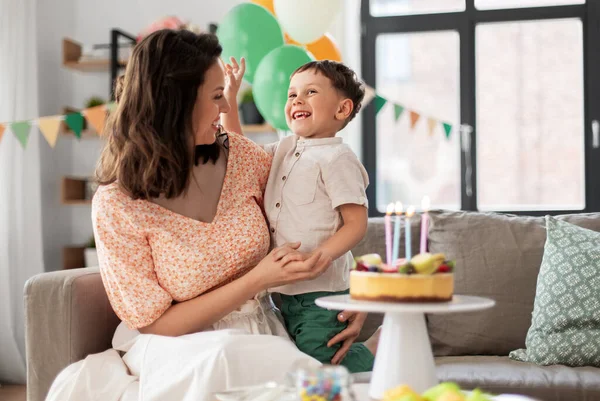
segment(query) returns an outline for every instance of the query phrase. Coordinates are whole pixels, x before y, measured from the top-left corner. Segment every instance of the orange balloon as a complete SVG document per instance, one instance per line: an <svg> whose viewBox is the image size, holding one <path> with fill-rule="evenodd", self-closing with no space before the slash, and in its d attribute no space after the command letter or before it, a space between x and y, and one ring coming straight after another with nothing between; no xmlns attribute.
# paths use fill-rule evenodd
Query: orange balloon
<svg viewBox="0 0 600 401"><path fill-rule="evenodd" d="M273 2L273 0L252 0L252 2L259 5L264 7L268 10L274 15L276 15L275 12Z"/></svg>
<svg viewBox="0 0 600 401"><path fill-rule="evenodd" d="M301 47L305 47L305 46L299 43L294 40L286 33L284 33L284 40L286 44L299 46Z"/></svg>
<svg viewBox="0 0 600 401"><path fill-rule="evenodd" d="M334 39L329 33L327 33L316 41L308 44L305 46L308 51L313 54L316 60L331 60L341 62L342 60L341 52Z"/></svg>

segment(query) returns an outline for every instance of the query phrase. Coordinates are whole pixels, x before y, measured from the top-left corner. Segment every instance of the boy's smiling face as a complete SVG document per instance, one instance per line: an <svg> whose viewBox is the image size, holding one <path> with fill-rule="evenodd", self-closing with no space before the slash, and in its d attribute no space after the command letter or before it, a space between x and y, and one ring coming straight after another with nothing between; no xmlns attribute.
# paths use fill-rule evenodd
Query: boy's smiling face
<svg viewBox="0 0 600 401"><path fill-rule="evenodd" d="M295 135L307 138L321 138L334 137L343 126L346 119L352 111L352 101L342 96L327 77L313 70L305 70L292 76L288 92L288 98L285 108L286 122Z"/></svg>

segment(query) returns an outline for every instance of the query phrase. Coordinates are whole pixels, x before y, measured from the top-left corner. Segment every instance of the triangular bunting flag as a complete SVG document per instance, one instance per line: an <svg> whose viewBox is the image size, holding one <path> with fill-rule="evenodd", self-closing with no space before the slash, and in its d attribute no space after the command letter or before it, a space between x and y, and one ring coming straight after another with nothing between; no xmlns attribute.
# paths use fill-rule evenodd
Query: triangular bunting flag
<svg viewBox="0 0 600 401"><path fill-rule="evenodd" d="M415 129L414 128L420 117L420 116L421 115L414 111L410 111L410 125L411 129Z"/></svg>
<svg viewBox="0 0 600 401"><path fill-rule="evenodd" d="M28 138L30 133L31 125L30 121L23 121L19 122L11 123L11 130L17 138L21 144L24 150L27 144Z"/></svg>
<svg viewBox="0 0 600 401"><path fill-rule="evenodd" d="M78 112L74 113L70 113L65 116L65 121L68 126L72 129L74 133L77 138L81 138L81 133L83 129L83 124L84 120L82 114Z"/></svg>
<svg viewBox="0 0 600 401"><path fill-rule="evenodd" d="M428 118L428 125L429 135L432 136L433 136L437 124L437 120L436 120L432 118Z"/></svg>
<svg viewBox="0 0 600 401"><path fill-rule="evenodd" d="M374 88L371 87L367 85L365 87L365 93L361 106L364 107L366 106L372 101L376 94Z"/></svg>
<svg viewBox="0 0 600 401"><path fill-rule="evenodd" d="M395 121L397 122L404 110L404 107L400 105L396 104L394 106Z"/></svg>
<svg viewBox="0 0 600 401"><path fill-rule="evenodd" d="M50 146L53 148L55 147L60 130L62 121L61 116L54 116L52 117L46 117L38 119L38 125L41 132Z"/></svg>
<svg viewBox="0 0 600 401"><path fill-rule="evenodd" d="M106 104L106 108L108 111L110 115L112 113L116 110L117 104L116 102L111 102Z"/></svg>
<svg viewBox="0 0 600 401"><path fill-rule="evenodd" d="M2 124L0 124L0 143L1 141L5 130L5 126Z"/></svg>
<svg viewBox="0 0 600 401"><path fill-rule="evenodd" d="M387 102L387 99L384 98L378 95L376 95L374 100L375 110L376 115L380 112L383 107Z"/></svg>
<svg viewBox="0 0 600 401"><path fill-rule="evenodd" d="M451 125L447 123L443 123L443 125L446 137L448 140L450 137L450 136L452 129L452 125Z"/></svg>
<svg viewBox="0 0 600 401"><path fill-rule="evenodd" d="M98 106L87 109L84 110L85 117L88 122L94 128L98 135L102 136L103 134L106 119L107 115L107 108L103 105Z"/></svg>

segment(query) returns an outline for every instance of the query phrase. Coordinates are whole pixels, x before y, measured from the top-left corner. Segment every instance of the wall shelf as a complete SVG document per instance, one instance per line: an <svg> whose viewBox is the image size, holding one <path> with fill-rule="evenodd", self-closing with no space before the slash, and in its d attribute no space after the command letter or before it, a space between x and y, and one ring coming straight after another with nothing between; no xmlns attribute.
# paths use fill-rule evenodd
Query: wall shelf
<svg viewBox="0 0 600 401"><path fill-rule="evenodd" d="M63 38L63 65L64 67L82 72L108 72L111 68L111 59L97 59L81 60L82 52L82 45L74 40L67 38ZM117 64L121 67L126 66L127 60L120 60Z"/></svg>
<svg viewBox="0 0 600 401"><path fill-rule="evenodd" d="M63 177L61 184L61 204L66 205L91 205L91 189L87 188L91 178L81 177Z"/></svg>
<svg viewBox="0 0 600 401"><path fill-rule="evenodd" d="M73 269L85 267L85 258L84 253L85 247L81 246L66 246L62 248L63 264L63 269Z"/></svg>

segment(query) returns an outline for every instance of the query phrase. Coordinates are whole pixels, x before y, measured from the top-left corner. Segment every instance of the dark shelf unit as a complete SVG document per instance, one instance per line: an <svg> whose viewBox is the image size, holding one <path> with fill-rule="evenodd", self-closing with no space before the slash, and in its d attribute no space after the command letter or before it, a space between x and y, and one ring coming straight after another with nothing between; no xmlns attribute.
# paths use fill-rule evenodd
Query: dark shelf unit
<svg viewBox="0 0 600 401"><path fill-rule="evenodd" d="M120 70L127 66L119 62L118 53L119 55L119 47L121 46L120 39L124 39L127 45L134 45L137 43L137 39L132 35L119 29L111 29L110 34L110 89L109 91L111 100L114 100L114 85Z"/></svg>

